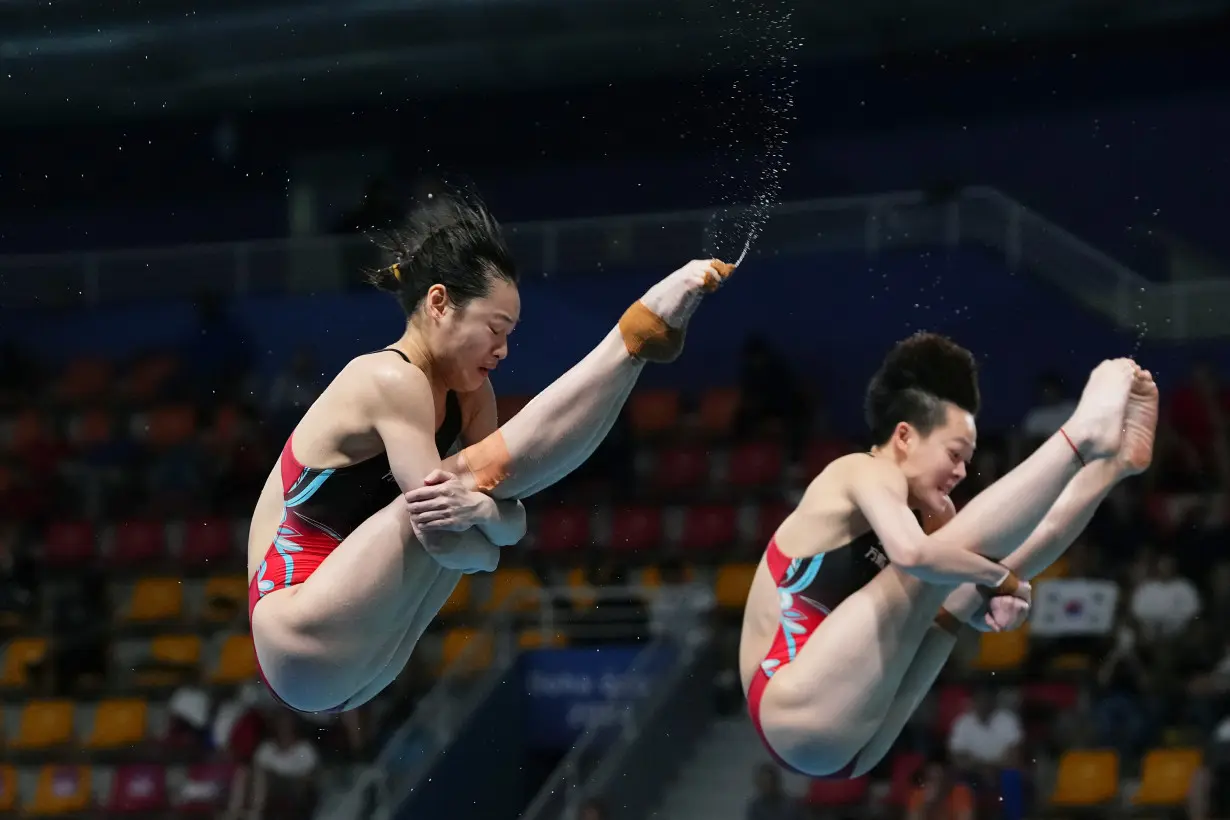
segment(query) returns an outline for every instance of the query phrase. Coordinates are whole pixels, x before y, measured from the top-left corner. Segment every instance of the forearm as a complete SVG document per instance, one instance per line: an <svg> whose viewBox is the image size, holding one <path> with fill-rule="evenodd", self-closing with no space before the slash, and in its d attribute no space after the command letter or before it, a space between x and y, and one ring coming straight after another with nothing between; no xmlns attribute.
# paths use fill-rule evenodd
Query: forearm
<svg viewBox="0 0 1230 820"><path fill-rule="evenodd" d="M526 510L519 500L499 500L484 496L488 500L484 502L481 516L476 520L475 525L493 545L500 547L515 545L525 536L527 528Z"/></svg>
<svg viewBox="0 0 1230 820"><path fill-rule="evenodd" d="M911 575L926 583L944 586L956 586L968 583L988 587L996 587L1006 579L1008 572L1003 565L968 550L928 538L908 560L895 560L894 565L907 574Z"/></svg>

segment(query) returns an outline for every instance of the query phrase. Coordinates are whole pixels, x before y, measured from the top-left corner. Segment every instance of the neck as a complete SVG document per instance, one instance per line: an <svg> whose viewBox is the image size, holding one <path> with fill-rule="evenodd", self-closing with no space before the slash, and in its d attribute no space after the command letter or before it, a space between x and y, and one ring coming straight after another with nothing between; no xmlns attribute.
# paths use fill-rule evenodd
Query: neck
<svg viewBox="0 0 1230 820"><path fill-rule="evenodd" d="M900 467L901 462L896 451L889 446L883 445L875 445L870 448L868 454L875 458L882 459ZM907 504L910 509L916 511L921 509L921 505L911 494L907 499Z"/></svg>
<svg viewBox="0 0 1230 820"><path fill-rule="evenodd" d="M401 338L391 346L404 352L412 363L420 369L428 378L434 390L443 386L439 382L440 376L429 346L423 332L412 321L407 324L406 329Z"/></svg>

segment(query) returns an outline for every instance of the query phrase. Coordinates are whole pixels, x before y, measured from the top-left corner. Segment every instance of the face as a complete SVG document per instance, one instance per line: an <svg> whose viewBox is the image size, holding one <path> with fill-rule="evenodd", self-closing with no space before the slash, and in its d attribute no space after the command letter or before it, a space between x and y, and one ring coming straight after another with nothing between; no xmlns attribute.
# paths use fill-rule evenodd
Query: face
<svg viewBox="0 0 1230 820"><path fill-rule="evenodd" d="M949 403L946 407L945 422L923 437L911 424L900 423L894 432L892 444L898 454L900 466L906 475L909 488L911 505L930 511L942 511L946 509L946 497L967 476L967 466L976 449L976 429L973 416Z"/></svg>
<svg viewBox="0 0 1230 820"><path fill-rule="evenodd" d="M471 301L458 309L448 298L446 289L440 285L433 286L426 296L425 307L435 329L431 343L436 365L449 388L459 392L468 392L478 389L508 353L508 338L519 320L520 310L519 292L516 285L503 279L492 279L489 295Z"/></svg>

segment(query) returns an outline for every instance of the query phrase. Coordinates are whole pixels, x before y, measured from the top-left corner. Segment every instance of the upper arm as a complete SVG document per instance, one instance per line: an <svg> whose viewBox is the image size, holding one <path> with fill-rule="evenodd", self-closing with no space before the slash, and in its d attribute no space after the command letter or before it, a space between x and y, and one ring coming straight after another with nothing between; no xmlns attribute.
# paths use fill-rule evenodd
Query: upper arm
<svg viewBox="0 0 1230 820"><path fill-rule="evenodd" d="M403 492L420 487L428 473L439 466L440 460L434 437L435 409L431 389L425 375L415 367L380 367L374 378L375 389L370 410L373 424L384 445L394 478Z"/></svg>
<svg viewBox="0 0 1230 820"><path fill-rule="evenodd" d="M927 536L915 515L908 506L908 488L904 475L894 467L875 459L864 459L853 469L849 487L850 497L875 532L890 560L905 569L917 564Z"/></svg>
<svg viewBox="0 0 1230 820"><path fill-rule="evenodd" d="M460 396L463 416L462 439L465 445L475 444L495 432L499 425L496 396L488 378L479 389Z"/></svg>

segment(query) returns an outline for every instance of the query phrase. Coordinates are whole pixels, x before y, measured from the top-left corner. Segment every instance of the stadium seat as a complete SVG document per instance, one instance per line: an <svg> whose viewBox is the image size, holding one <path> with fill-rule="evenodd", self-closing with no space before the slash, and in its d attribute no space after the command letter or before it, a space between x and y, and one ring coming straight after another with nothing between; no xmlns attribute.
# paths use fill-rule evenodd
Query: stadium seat
<svg viewBox="0 0 1230 820"><path fill-rule="evenodd" d="M148 707L144 700L129 698L105 700L99 703L95 709L93 726L83 745L86 749L101 750L112 750L136 745L144 741L146 736Z"/></svg>
<svg viewBox="0 0 1230 820"><path fill-rule="evenodd" d="M680 409L680 397L678 392L673 390L646 390L633 393L628 403L630 425L634 434L642 436L660 434L671 431L677 426Z"/></svg>
<svg viewBox="0 0 1230 820"><path fill-rule="evenodd" d="M1022 690L1022 704L1025 708L1053 712L1065 711L1076 708L1079 698L1079 690L1077 686L1071 683L1063 682L1034 682L1025 684Z"/></svg>
<svg viewBox="0 0 1230 820"><path fill-rule="evenodd" d="M438 614L446 616L455 615L467 611L470 605L471 587L471 576L463 575Z"/></svg>
<svg viewBox="0 0 1230 820"><path fill-rule="evenodd" d="M234 541L234 534L230 521L224 518L204 518L184 522L184 537L182 553L182 561L186 566L197 569L226 569L235 560Z"/></svg>
<svg viewBox="0 0 1230 820"><path fill-rule="evenodd" d="M715 580L715 597L718 606L725 609L742 610L746 602L751 585L757 569L757 564L741 564L727 564L720 567Z"/></svg>
<svg viewBox="0 0 1230 820"><path fill-rule="evenodd" d="M222 646L212 678L213 682L219 684L234 684L246 682L257 677L256 658L251 636L247 634L235 634L227 637Z"/></svg>
<svg viewBox="0 0 1230 820"><path fill-rule="evenodd" d="M725 549L736 542L738 530L738 513L736 508L730 505L704 505L690 507L685 513L680 545L685 549L702 551Z"/></svg>
<svg viewBox="0 0 1230 820"><path fill-rule="evenodd" d="M780 525L789 515L793 509L789 504L777 502L762 504L758 511L756 545L760 549L765 549Z"/></svg>
<svg viewBox="0 0 1230 820"><path fill-rule="evenodd" d="M213 816L226 807L232 782L236 772L236 766L228 763L206 763L190 765L184 773L183 782L176 795L176 813Z"/></svg>
<svg viewBox="0 0 1230 820"><path fill-rule="evenodd" d="M1202 750L1195 748L1177 748L1173 749L1155 749L1146 754L1143 762L1140 787L1131 800L1134 805L1144 807L1172 807L1184 805L1193 778L1203 763Z"/></svg>
<svg viewBox="0 0 1230 820"><path fill-rule="evenodd" d="M174 357L169 355L156 355L141 360L128 372L123 380L123 390L127 398L142 403L157 398L168 379L175 373L178 363Z"/></svg>
<svg viewBox="0 0 1230 820"><path fill-rule="evenodd" d="M206 581L204 588L204 620L215 623L231 621L239 612L245 611L248 601L248 583L243 575L210 576Z"/></svg>
<svg viewBox="0 0 1230 820"><path fill-rule="evenodd" d="M810 805L821 808L829 808L850 807L863 804L866 800L870 784L867 776L850 779L812 779L809 784L806 799Z"/></svg>
<svg viewBox="0 0 1230 820"><path fill-rule="evenodd" d="M886 799L890 806L901 809L907 807L915 787L918 774L926 762L926 758L924 754L913 752L902 752L895 755L892 760L889 792Z"/></svg>
<svg viewBox="0 0 1230 820"><path fill-rule="evenodd" d="M937 695L937 702L933 730L937 736L947 737L955 720L969 709L971 698L970 692L966 687L958 685L946 685L939 688Z"/></svg>
<svg viewBox="0 0 1230 820"><path fill-rule="evenodd" d="M770 441L752 441L738 445L731 451L728 463L727 476L728 483L733 487L748 489L771 489L780 483L783 474L784 462L782 447L779 443Z"/></svg>
<svg viewBox="0 0 1230 820"><path fill-rule="evenodd" d="M90 808L92 793L92 779L90 769L85 765L44 765L39 771L34 794L27 799L24 809L28 816L51 816L86 812Z"/></svg>
<svg viewBox="0 0 1230 820"><path fill-rule="evenodd" d="M95 556L96 536L94 529L89 523L82 521L59 521L51 523L46 531L44 547L42 554L45 561L54 566L63 567L88 563Z"/></svg>
<svg viewBox="0 0 1230 820"><path fill-rule="evenodd" d="M111 363L102 359L90 357L85 357L72 361L62 373L55 390L61 400L69 402L78 402L97 397L103 394L111 384L113 371Z"/></svg>
<svg viewBox="0 0 1230 820"><path fill-rule="evenodd" d="M710 388L702 394L699 407L701 429L708 435L715 438L725 437L730 434L739 408L740 400L739 390L735 388Z"/></svg>
<svg viewBox="0 0 1230 820"><path fill-rule="evenodd" d="M980 671L1009 671L1019 669L1028 655L1029 639L1028 623L1022 628L1006 632L988 632L980 634L978 655L972 663L973 668Z"/></svg>
<svg viewBox="0 0 1230 820"><path fill-rule="evenodd" d="M156 408L142 418L143 429L138 431L147 443L156 447L170 447L184 442L194 433L196 424L196 413L193 407L186 405L170 405Z"/></svg>
<svg viewBox="0 0 1230 820"><path fill-rule="evenodd" d="M13 689L24 688L29 684L28 667L42 660L46 653L48 643L42 638L18 638L8 643L4 650L3 665L0 669L0 687Z"/></svg>
<svg viewBox="0 0 1230 820"><path fill-rule="evenodd" d="M69 440L74 447L83 450L87 450L110 442L113 434L113 420L110 414L104 409L94 408L85 411L73 418L68 429Z"/></svg>
<svg viewBox="0 0 1230 820"><path fill-rule="evenodd" d="M1069 565L1069 557L1065 555L1059 558L1033 579L1034 583L1044 580L1053 579L1059 579L1067 577Z"/></svg>
<svg viewBox="0 0 1230 820"><path fill-rule="evenodd" d="M661 508L648 506L631 506L614 509L611 525L611 545L614 550L627 551L655 550L663 544Z"/></svg>
<svg viewBox="0 0 1230 820"><path fill-rule="evenodd" d="M17 750L40 750L67 745L73 740L74 704L67 700L33 700L26 703L21 709L17 734L9 743L10 748Z"/></svg>
<svg viewBox="0 0 1230 820"><path fill-rule="evenodd" d="M520 612L533 612L539 608L540 601L537 593L541 590L541 585L537 577L530 570L522 568L504 568L495 570L490 576L490 593L482 608L483 612L493 612L502 610Z"/></svg>
<svg viewBox="0 0 1230 820"><path fill-rule="evenodd" d="M516 415L534 397L526 395L498 395L496 399L498 421L502 424Z"/></svg>
<svg viewBox="0 0 1230 820"><path fill-rule="evenodd" d="M5 445L8 451L16 453L22 453L51 439L52 432L43 416L34 410L24 410L17 415L7 426Z"/></svg>
<svg viewBox="0 0 1230 820"><path fill-rule="evenodd" d="M548 552L577 551L590 545L592 538L589 509L583 507L567 506L550 508L544 511L538 521L536 542L538 549Z"/></svg>
<svg viewBox="0 0 1230 820"><path fill-rule="evenodd" d="M567 571L567 582L572 606L576 609L586 609L596 605L596 596L583 568L575 567Z"/></svg>
<svg viewBox="0 0 1230 820"><path fill-rule="evenodd" d="M647 589L658 589L662 584L661 570L658 566L644 566L637 572L631 582ZM693 580L694 576L694 572L691 566L686 566L682 568L684 578L689 581Z"/></svg>
<svg viewBox="0 0 1230 820"><path fill-rule="evenodd" d="M155 687L170 687L182 683L186 672L199 667L201 660L202 644L201 637L194 635L162 635L154 638L149 645L148 662L135 670L135 681L138 686Z"/></svg>
<svg viewBox="0 0 1230 820"><path fill-rule="evenodd" d="M167 807L167 794L166 773L163 767L149 764L119 766L114 772L105 810L113 814L138 814L162 811Z"/></svg>
<svg viewBox="0 0 1230 820"><path fill-rule="evenodd" d="M657 453L653 468L651 483L655 490L666 493L693 490L707 486L710 478L710 465L708 451L701 445L675 445L662 448Z"/></svg>
<svg viewBox="0 0 1230 820"><path fill-rule="evenodd" d="M114 527L111 554L111 563L121 566L131 566L159 561L166 557L166 532L164 524L157 521L136 519L123 522Z"/></svg>
<svg viewBox="0 0 1230 820"><path fill-rule="evenodd" d="M1052 806L1064 808L1091 807L1108 803L1117 797L1119 781L1119 760L1116 752L1105 750L1091 751L1071 751L1064 753L1060 760L1055 787L1050 800Z"/></svg>
<svg viewBox="0 0 1230 820"><path fill-rule="evenodd" d="M183 616L183 584L178 578L144 578L137 581L133 589L127 611L127 618L130 622L151 623L178 620Z"/></svg>
<svg viewBox="0 0 1230 820"><path fill-rule="evenodd" d="M534 629L528 629L520 632L518 638L519 649L528 650L550 648L561 648L567 645L567 639L565 635L559 632L547 633L542 630Z"/></svg>
<svg viewBox="0 0 1230 820"><path fill-rule="evenodd" d="M852 445L838 440L823 439L810 442L804 454L804 468L809 478L820 474L827 466L835 460L854 451Z"/></svg>
<svg viewBox="0 0 1230 820"><path fill-rule="evenodd" d="M0 816L14 814L19 804L18 797L18 781L16 769L11 764L0 764Z"/></svg>
<svg viewBox="0 0 1230 820"><path fill-rule="evenodd" d="M494 660L494 644L492 636L489 632L468 628L454 628L445 633L440 673L472 673L488 668Z"/></svg>

